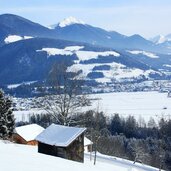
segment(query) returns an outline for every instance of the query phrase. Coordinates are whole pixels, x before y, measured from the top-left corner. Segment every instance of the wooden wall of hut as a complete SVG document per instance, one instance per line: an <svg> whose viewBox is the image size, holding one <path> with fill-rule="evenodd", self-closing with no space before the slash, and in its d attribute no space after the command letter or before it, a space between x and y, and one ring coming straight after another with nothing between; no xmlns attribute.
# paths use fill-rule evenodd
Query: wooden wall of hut
<svg viewBox="0 0 171 171"><path fill-rule="evenodd" d="M38 152L49 155L51 155L64 158L67 159L80 162L84 162L84 133L82 134L76 139L67 147L61 147L49 145L44 143L38 142Z"/></svg>
<svg viewBox="0 0 171 171"><path fill-rule="evenodd" d="M38 143L36 140L27 141L22 137L18 134L16 133L15 132L12 136L12 141L19 144L24 144L31 145L35 146L39 144Z"/></svg>

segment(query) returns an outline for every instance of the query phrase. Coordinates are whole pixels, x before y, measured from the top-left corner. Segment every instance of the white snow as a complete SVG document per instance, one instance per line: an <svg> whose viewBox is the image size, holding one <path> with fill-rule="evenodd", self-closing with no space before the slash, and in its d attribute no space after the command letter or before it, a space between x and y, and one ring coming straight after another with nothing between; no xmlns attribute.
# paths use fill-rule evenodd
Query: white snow
<svg viewBox="0 0 171 171"><path fill-rule="evenodd" d="M24 39L30 39L34 37L28 36L24 36Z"/></svg>
<svg viewBox="0 0 171 171"><path fill-rule="evenodd" d="M26 141L30 141L35 139L37 135L39 135L44 129L44 128L36 124L29 124L31 125L27 125L18 127L15 128L15 132L25 139Z"/></svg>
<svg viewBox="0 0 171 171"><path fill-rule="evenodd" d="M73 53L69 51L63 50L65 49L51 48L44 48L41 50L37 50L37 52L42 51L46 51L48 55L48 57L52 55L72 55Z"/></svg>
<svg viewBox="0 0 171 171"><path fill-rule="evenodd" d="M102 77L104 78L99 78L95 79L97 82L102 83L108 83L112 81L110 80L112 79L108 78Z"/></svg>
<svg viewBox="0 0 171 171"><path fill-rule="evenodd" d="M11 84L6 87L9 89L11 89L16 88L22 85L29 85L34 83L38 81L27 81L29 82L24 82L16 84Z"/></svg>
<svg viewBox="0 0 171 171"><path fill-rule="evenodd" d="M84 146L92 145L94 143L92 141L85 137L84 138Z"/></svg>
<svg viewBox="0 0 171 171"><path fill-rule="evenodd" d="M131 78L136 77L136 78L142 75L146 75L144 76L148 77L150 73L154 73L156 71L152 70L149 70L145 71L140 69L132 68L128 68L124 65L117 63L113 62L111 63L93 64L87 64L89 65L83 64L79 64L77 63L68 68L68 71L77 70L81 70L84 72L82 73L85 77L91 72L93 72L93 68L96 66L100 66L107 65L111 67L110 70L104 70L94 71L97 72L102 72L104 76L104 78L100 78L96 79L96 81L102 83L111 82L111 79L116 78L114 79L118 80L126 78Z"/></svg>
<svg viewBox="0 0 171 171"><path fill-rule="evenodd" d="M98 57L99 56L107 56L111 55L117 57L121 56L120 55L120 54L114 51L97 52L91 51L83 51L79 50L84 48L84 46L83 46L68 46L63 49L53 48L42 48L41 50L37 50L37 52L42 51L46 51L48 55L48 56L53 55L71 55L76 54L78 56L79 60L88 60L94 58L94 59Z"/></svg>
<svg viewBox="0 0 171 171"><path fill-rule="evenodd" d="M169 36L159 35L155 37L150 39L150 41L155 42L153 43L159 44L164 43L168 41L171 41L170 37Z"/></svg>
<svg viewBox="0 0 171 171"><path fill-rule="evenodd" d="M71 16L67 18L60 22L59 25L60 27L64 27L75 24L81 24L85 25L86 24L82 21L75 18Z"/></svg>
<svg viewBox="0 0 171 171"><path fill-rule="evenodd" d="M10 35L4 39L4 41L6 44L18 41L24 39L20 36L16 35Z"/></svg>
<svg viewBox="0 0 171 171"><path fill-rule="evenodd" d="M103 155L99 153L97 153L97 160L96 165L93 165L93 161L94 160L90 161L90 154L86 153L84 163L81 163L63 159L58 157L55 157L48 155L41 154L37 152L37 147L35 146L31 146L15 144L6 142L0 141L0 148L1 170L4 171L54 171L58 170L67 171L105 171L103 170L112 171L156 171L159 169L148 166L136 163L137 164L133 164L133 161L130 161L114 157ZM10 165L9 163L10 160Z"/></svg>
<svg viewBox="0 0 171 171"><path fill-rule="evenodd" d="M4 42L7 44L15 42L20 40L34 38L30 36L26 36L22 37L18 35L10 35L4 39Z"/></svg>
<svg viewBox="0 0 171 171"><path fill-rule="evenodd" d="M169 67L170 69L171 65L165 64L162 66Z"/></svg>
<svg viewBox="0 0 171 171"><path fill-rule="evenodd" d="M101 52L87 51L77 51L76 54L78 56L79 60L83 60L82 61L91 59L95 59L99 56L109 56L109 55L117 57L121 56L120 55L120 54L114 51L109 51Z"/></svg>
<svg viewBox="0 0 171 171"><path fill-rule="evenodd" d="M84 48L84 46L67 46L69 47L65 47L64 50L69 51L77 51Z"/></svg>
<svg viewBox="0 0 171 171"><path fill-rule="evenodd" d="M31 110L25 110L13 111L13 113L15 117L15 121L17 122L21 121L25 122L29 121L29 118L31 115L42 114L48 113L44 110L38 109L33 109Z"/></svg>
<svg viewBox="0 0 171 171"><path fill-rule="evenodd" d="M160 34L158 41L155 43L159 44L164 43L167 39L165 36L161 35Z"/></svg>
<svg viewBox="0 0 171 171"><path fill-rule="evenodd" d="M152 117L157 121L163 117L166 119L170 117L171 111L171 98L167 98L167 93L149 92L121 92L117 93L112 93L94 94L90 95L90 98L100 99L92 101L92 106L88 107L87 106L84 110L92 109L96 110L98 106L100 106L99 111L103 111L107 116L111 116L115 113L117 113L124 117L128 117L126 116L130 115L134 116L138 120L140 116L144 118L146 122L147 121L148 121L150 117ZM166 107L168 109L163 109Z"/></svg>
<svg viewBox="0 0 171 171"><path fill-rule="evenodd" d="M123 92L113 93L93 94L89 95L89 98L94 99L100 99L98 100L92 100L92 106L86 107L82 109L82 111L93 110L91 109L97 110L97 107L100 106L99 111L103 111L105 115L110 117L111 116L115 113L117 113L124 117L126 117L130 115L134 116L138 120L140 116L144 118L146 122L147 121L148 121L150 117L152 117L157 121L159 121L162 117L169 118L171 113L171 98L167 98L168 93L161 93L150 91L152 92ZM15 111L13 112L16 119L16 121L28 121L30 115L34 114L38 114L45 113L47 112L40 109L31 109L33 110L23 111ZM166 107L168 109L163 109ZM151 84L153 84L152 81Z"/></svg>
<svg viewBox="0 0 171 171"><path fill-rule="evenodd" d="M52 124L47 128L40 134L36 137L36 140L46 144L53 145L57 146L66 147L74 141L72 140L74 140L86 130L85 128L81 128L71 127L59 125Z"/></svg>
<svg viewBox="0 0 171 171"><path fill-rule="evenodd" d="M155 54L150 52L136 50L132 50L134 51L126 51L132 54L136 54L134 55L140 54L144 55L148 57L152 58L156 59L154 58L158 58L160 57Z"/></svg>

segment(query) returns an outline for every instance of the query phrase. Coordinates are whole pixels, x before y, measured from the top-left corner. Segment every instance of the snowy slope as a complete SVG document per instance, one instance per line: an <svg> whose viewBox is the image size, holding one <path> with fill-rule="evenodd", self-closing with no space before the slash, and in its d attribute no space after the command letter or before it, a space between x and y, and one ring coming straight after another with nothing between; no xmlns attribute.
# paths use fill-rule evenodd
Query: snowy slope
<svg viewBox="0 0 171 171"><path fill-rule="evenodd" d="M4 40L5 43L7 44L15 42L21 40L33 38L34 37L28 36L24 36L14 35L11 35L7 36Z"/></svg>
<svg viewBox="0 0 171 171"><path fill-rule="evenodd" d="M0 142L0 152L1 166L1 170L6 171L54 171L58 170L67 171L105 171L103 170L112 171L157 171L157 169L144 165L137 164L133 165L131 161L128 161L98 154L97 161L96 165L94 167L93 162L94 161L90 161L89 156L85 154L85 161L84 163L80 163L71 161L56 157L40 154L37 151L37 147L22 145L12 144L7 142L5 143L1 141ZM9 163L10 160L10 165Z"/></svg>
<svg viewBox="0 0 171 171"><path fill-rule="evenodd" d="M142 54L150 58L158 58L160 57L155 54L150 52L143 51L135 50L133 51L127 51L130 53L135 55L140 54Z"/></svg>
<svg viewBox="0 0 171 171"><path fill-rule="evenodd" d="M157 44L159 44L163 43L167 41L171 41L171 37L169 35L163 36L165 35L159 35L150 39L151 41Z"/></svg>
<svg viewBox="0 0 171 171"><path fill-rule="evenodd" d="M75 59L75 64L68 68L68 71L82 70L83 75L89 79L95 80L99 83L103 83L110 82L114 77L117 81L118 80L126 78L135 78L144 76L148 78L150 73L155 72L156 71L150 70L145 70L147 71L140 69L131 67L127 67L127 66L120 63L121 62L113 62L114 59L110 58L112 57L116 58L116 61L119 60L124 60L118 58L122 58L121 54L115 51L105 51L101 52L95 51L91 51L83 50L86 48L83 46L66 46L66 47L62 49L56 48L44 48L37 50L37 52L41 52L43 51L47 53L47 58L52 57L56 55L60 55L65 56L63 55L69 56L76 55L78 59L76 61ZM135 54L141 54L141 53L149 57L150 58L157 58L159 57L154 54L149 52L141 51L129 51L130 53ZM98 78L97 72L103 74L101 75L103 76ZM91 78L90 74L94 74L96 78ZM103 70L104 66L109 68L108 70L104 69ZM99 68L100 67L101 69L94 69L98 67ZM106 59L104 58L102 57L106 57Z"/></svg>

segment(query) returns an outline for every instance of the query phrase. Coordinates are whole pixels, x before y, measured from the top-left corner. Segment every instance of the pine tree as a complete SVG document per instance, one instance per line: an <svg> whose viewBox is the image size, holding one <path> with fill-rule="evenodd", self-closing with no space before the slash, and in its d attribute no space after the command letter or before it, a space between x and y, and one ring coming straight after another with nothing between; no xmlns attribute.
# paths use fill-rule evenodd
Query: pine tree
<svg viewBox="0 0 171 171"><path fill-rule="evenodd" d="M12 108L11 110L12 105L12 101L7 97L6 98L2 90L0 90L0 138L2 139L6 139L10 138L13 132L15 123L14 115L12 113Z"/></svg>

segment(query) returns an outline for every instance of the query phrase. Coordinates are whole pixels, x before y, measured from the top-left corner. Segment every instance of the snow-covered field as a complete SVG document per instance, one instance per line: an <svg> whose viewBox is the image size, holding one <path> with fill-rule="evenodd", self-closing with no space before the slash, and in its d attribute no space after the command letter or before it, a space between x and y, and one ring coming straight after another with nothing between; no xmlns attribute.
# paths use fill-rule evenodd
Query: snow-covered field
<svg viewBox="0 0 171 171"><path fill-rule="evenodd" d="M4 42L7 44L15 42L20 40L34 38L30 36L26 36L22 37L17 35L10 35L4 39Z"/></svg>
<svg viewBox="0 0 171 171"><path fill-rule="evenodd" d="M103 111L109 116L110 116L115 113L119 113L121 115L125 117L129 115L133 115L134 116L138 119L141 115L147 122L151 116L152 117L157 121L163 117L167 118L171 117L171 98L167 98L167 93L149 92L120 92L118 93L113 93L95 94L90 96L94 98L99 98L99 100L93 102L93 104L91 108L93 107L95 109L99 108L99 111Z"/></svg>
<svg viewBox="0 0 171 171"><path fill-rule="evenodd" d="M158 169L148 166L140 164L133 164L133 162L126 160L108 156L98 154L97 159L96 165L93 165L93 161L90 161L89 156L89 154L85 155L85 159L84 163L80 163L67 160L60 158L47 155L41 154L37 152L37 147L31 146L14 144L6 142L6 143L0 141L0 153L1 167L0 167L2 171L57 171L55 170L64 171L105 171L103 170L112 171L157 171Z"/></svg>
<svg viewBox="0 0 171 171"><path fill-rule="evenodd" d="M90 95L90 98L95 99L97 100L92 100L92 106L87 107L82 110L84 111L92 109L102 111L108 116L112 116L115 113L117 113L123 116L123 117L127 117L129 115L133 115L138 120L140 116L143 117L147 122L151 116L152 117L157 121L162 117L169 118L171 115L171 98L167 98L167 93L149 92L121 92L117 93L112 93L96 94ZM31 109L33 110L25 111L14 111L15 116L17 120L17 121L21 120L25 121L28 120L28 115L35 114L45 113L45 111L38 109Z"/></svg>
<svg viewBox="0 0 171 171"><path fill-rule="evenodd" d="M127 51L130 53L135 55L140 54L144 55L150 58L159 58L159 56L157 56L157 55L150 52L143 51L135 50L133 51Z"/></svg>

